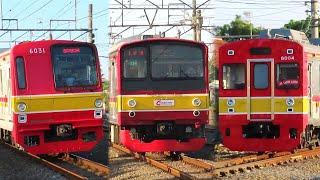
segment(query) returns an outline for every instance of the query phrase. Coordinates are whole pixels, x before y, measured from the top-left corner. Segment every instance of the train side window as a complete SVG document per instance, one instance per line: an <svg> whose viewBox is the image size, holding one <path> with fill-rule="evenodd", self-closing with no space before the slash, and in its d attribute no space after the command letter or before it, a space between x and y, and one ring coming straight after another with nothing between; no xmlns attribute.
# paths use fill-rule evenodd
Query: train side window
<svg viewBox="0 0 320 180"><path fill-rule="evenodd" d="M25 69L25 63L23 58L22 57L18 57L17 59L16 57L16 68L17 72L18 88L21 89L25 89L26 87Z"/></svg>
<svg viewBox="0 0 320 180"><path fill-rule="evenodd" d="M299 67L297 63L282 63L277 65L277 74L276 79L277 77L277 88L283 88L288 89L288 88L292 89L296 89L299 88Z"/></svg>
<svg viewBox="0 0 320 180"><path fill-rule="evenodd" d="M223 89L244 89L245 87L245 65L243 64L226 64L224 65L223 66Z"/></svg>
<svg viewBox="0 0 320 180"><path fill-rule="evenodd" d="M255 64L254 67L254 87L257 89L265 89L269 87L269 72L268 70L269 68L267 64Z"/></svg>

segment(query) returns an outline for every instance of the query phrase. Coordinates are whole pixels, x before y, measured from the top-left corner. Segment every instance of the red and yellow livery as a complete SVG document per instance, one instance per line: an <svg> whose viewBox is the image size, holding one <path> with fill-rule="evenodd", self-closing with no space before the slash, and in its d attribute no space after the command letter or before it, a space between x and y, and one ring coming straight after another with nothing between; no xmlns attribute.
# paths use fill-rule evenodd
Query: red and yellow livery
<svg viewBox="0 0 320 180"><path fill-rule="evenodd" d="M1 106L0 111L0 138L11 142L25 150L34 154L44 154L55 153L88 151L94 148L97 143L102 140L103 136L102 125L102 89L98 56L95 46L87 43L71 41L49 40L50 41L25 42L5 51L0 54L0 101Z"/></svg>
<svg viewBox="0 0 320 180"><path fill-rule="evenodd" d="M119 43L112 48L110 52L110 91L109 120L111 124L111 140L122 144L133 151L138 152L158 152L169 151L173 152L196 151L202 148L205 143L204 128L208 121L208 112L209 100L208 89L207 48L204 44L186 40L163 38L152 38L143 40L129 40Z"/></svg>
<svg viewBox="0 0 320 180"><path fill-rule="evenodd" d="M320 93L319 72L320 63L319 59L320 51L319 47L310 44L305 42L297 42L293 40L281 39L252 39L228 43L221 47L219 51L220 58L219 67L219 79L220 83L219 92L219 125L224 145L232 150L264 152L265 151L288 151L293 150L299 147L305 147L319 143L319 127L320 123L319 114L319 97Z"/></svg>

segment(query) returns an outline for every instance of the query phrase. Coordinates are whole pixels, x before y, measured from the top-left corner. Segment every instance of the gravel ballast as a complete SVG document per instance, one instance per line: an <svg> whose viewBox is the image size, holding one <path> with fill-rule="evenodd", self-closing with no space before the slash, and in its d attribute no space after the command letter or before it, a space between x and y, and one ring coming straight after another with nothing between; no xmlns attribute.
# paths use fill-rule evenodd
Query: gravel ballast
<svg viewBox="0 0 320 180"><path fill-rule="evenodd" d="M2 144L0 144L0 179L49 179L62 180L67 179L67 178L41 164L37 162L36 162L29 157L16 152Z"/></svg>

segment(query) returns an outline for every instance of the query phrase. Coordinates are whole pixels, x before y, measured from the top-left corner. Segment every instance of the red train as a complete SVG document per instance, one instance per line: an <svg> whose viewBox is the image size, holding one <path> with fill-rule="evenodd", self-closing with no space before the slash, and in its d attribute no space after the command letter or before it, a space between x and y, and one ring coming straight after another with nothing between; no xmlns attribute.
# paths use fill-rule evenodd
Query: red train
<svg viewBox="0 0 320 180"><path fill-rule="evenodd" d="M307 147L319 144L320 130L320 74L319 70L320 64L320 47L309 44L304 34L302 33L290 30L276 30L278 34L284 31L289 35L280 36L283 38L266 39L262 38L258 39L244 40L228 43L221 47L219 51L219 79L220 83L219 92L219 124L223 142L224 145L232 150L243 151L255 151L259 152L270 151L290 151L300 147ZM304 37L299 40L295 39L289 39L293 37Z"/></svg>
<svg viewBox="0 0 320 180"><path fill-rule="evenodd" d="M159 152L168 151L173 152L192 151L196 151L202 148L205 143L204 128L208 121L209 91L208 89L207 48L205 44L181 39L157 38L151 38L147 39L129 39L119 43L110 49L110 91L109 120L111 124L111 141L122 144L133 151L138 152Z"/></svg>
<svg viewBox="0 0 320 180"><path fill-rule="evenodd" d="M35 154L43 154L88 151L94 148L97 143L103 139L102 122L103 105L102 96L102 88L99 63L97 51L94 45L86 43L73 41L49 40L47 41L29 42L25 42L15 46L0 53L0 113L1 117L0 126L0 138L4 140L9 141L28 152Z"/></svg>

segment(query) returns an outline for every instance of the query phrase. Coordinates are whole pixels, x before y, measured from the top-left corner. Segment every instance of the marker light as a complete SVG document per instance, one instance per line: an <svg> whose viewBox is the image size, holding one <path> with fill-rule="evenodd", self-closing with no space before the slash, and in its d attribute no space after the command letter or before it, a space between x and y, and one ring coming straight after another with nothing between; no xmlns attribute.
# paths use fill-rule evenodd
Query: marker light
<svg viewBox="0 0 320 180"><path fill-rule="evenodd" d="M287 106L293 106L294 104L295 103L293 98L287 98L286 101Z"/></svg>
<svg viewBox="0 0 320 180"><path fill-rule="evenodd" d="M193 107L194 106L200 106L201 104L201 100L198 98L196 98L192 100Z"/></svg>
<svg viewBox="0 0 320 180"><path fill-rule="evenodd" d="M136 106L137 103L136 102L134 99L130 99L129 101L128 99L128 106L132 108Z"/></svg>
<svg viewBox="0 0 320 180"><path fill-rule="evenodd" d="M27 108L26 104L22 102L17 105L17 109L21 112L24 112Z"/></svg>
<svg viewBox="0 0 320 180"><path fill-rule="evenodd" d="M103 102L102 99L96 99L95 101L95 105L97 108L101 108L103 106Z"/></svg>
<svg viewBox="0 0 320 180"><path fill-rule="evenodd" d="M227 100L227 104L230 108L230 106L234 106L236 102L235 99L230 98Z"/></svg>

